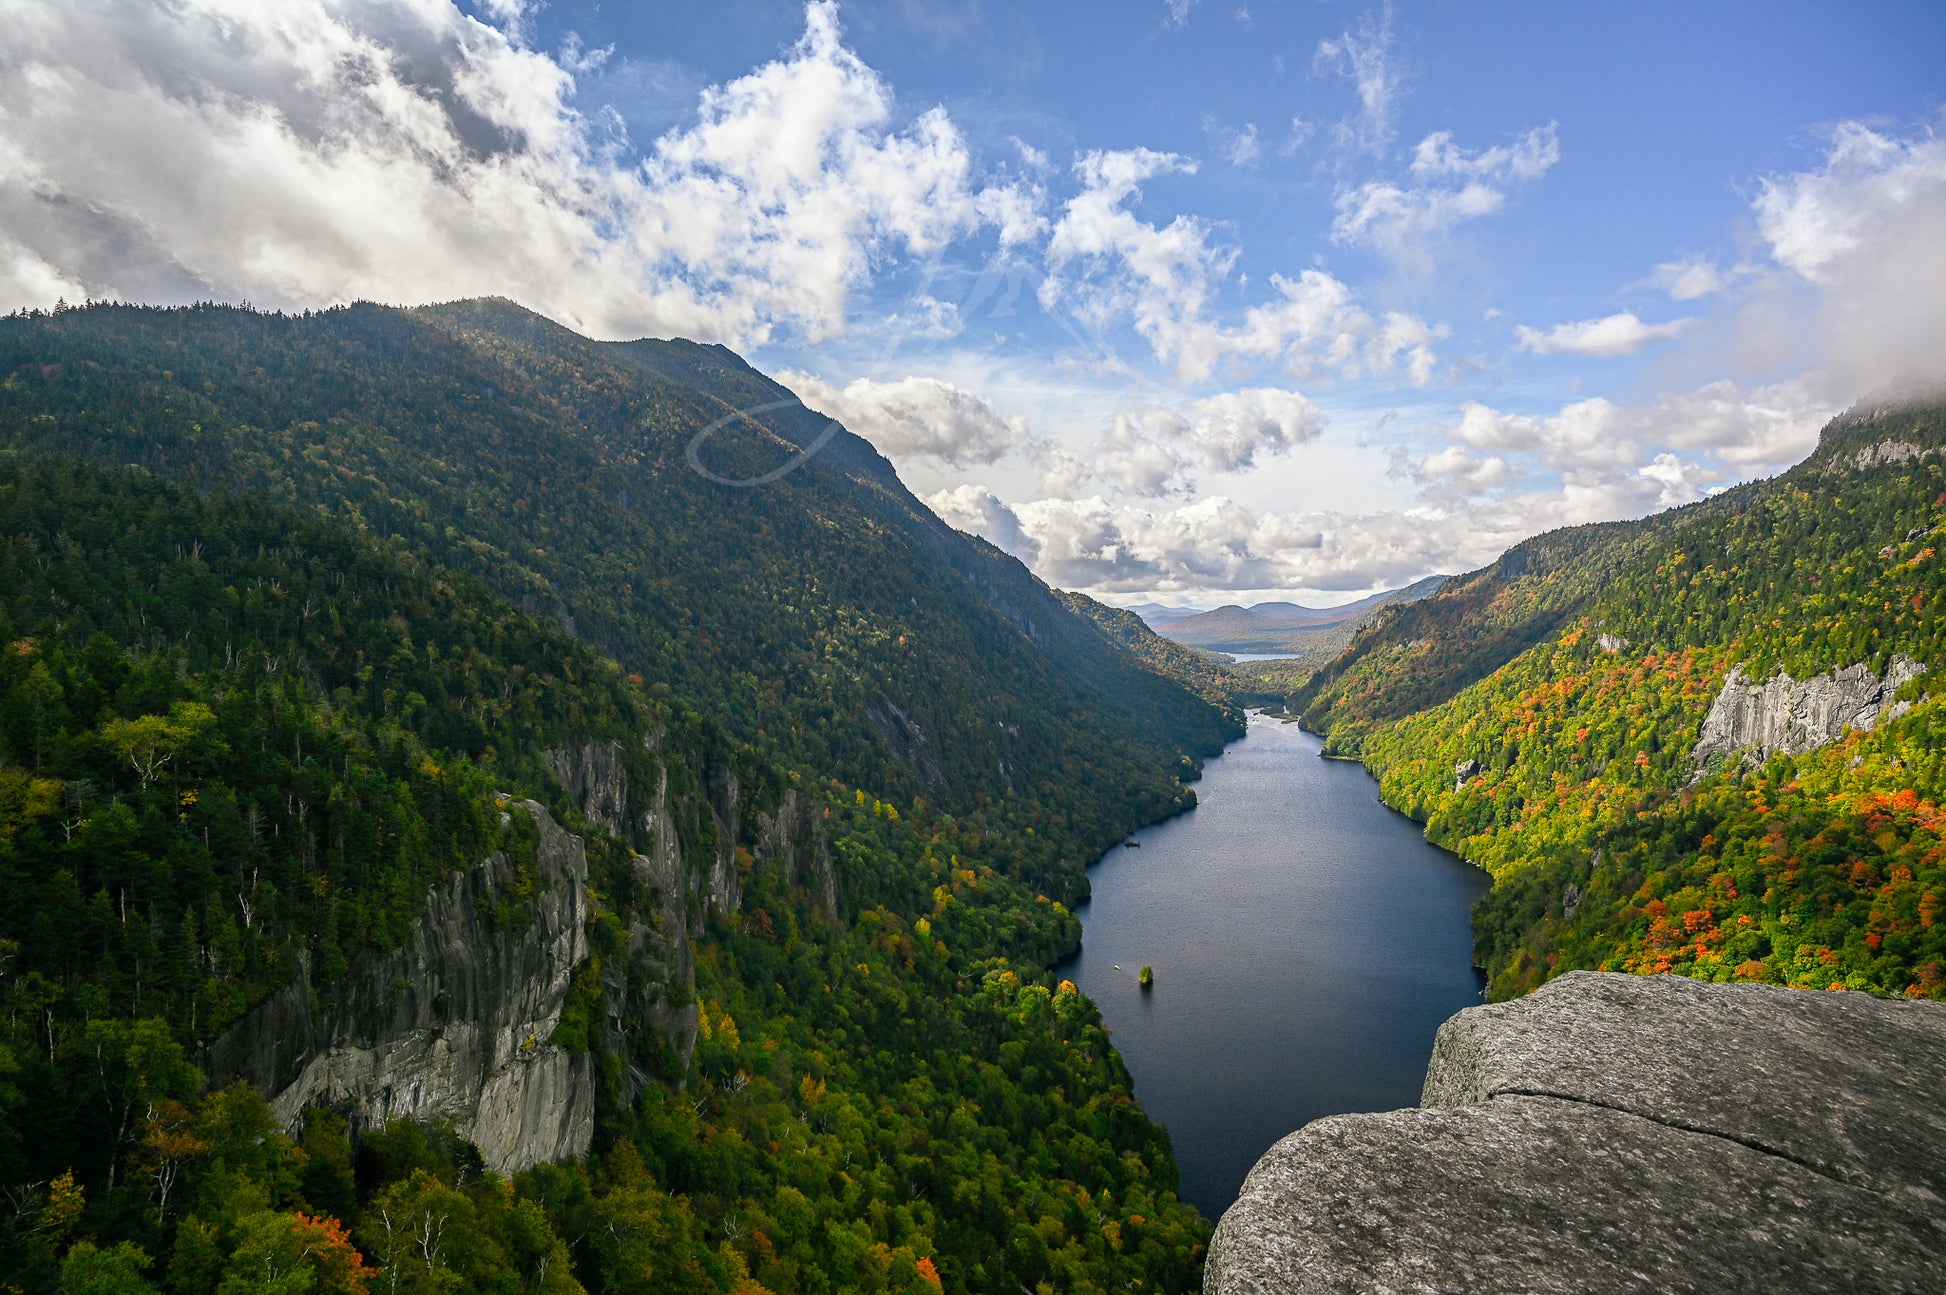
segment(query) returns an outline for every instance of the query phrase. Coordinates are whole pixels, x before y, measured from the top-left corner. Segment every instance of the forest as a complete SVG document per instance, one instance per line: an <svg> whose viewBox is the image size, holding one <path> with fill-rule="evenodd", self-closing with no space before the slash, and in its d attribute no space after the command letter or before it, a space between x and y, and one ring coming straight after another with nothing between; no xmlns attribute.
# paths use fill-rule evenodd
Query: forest
<svg viewBox="0 0 1946 1295"><path fill-rule="evenodd" d="M1946 849L1939 809L1946 800L1946 676L1940 536L1946 524L1946 406L1922 401L1864 408L1829 425L1816 454L1789 472L1650 519L1540 536L1420 604L1389 610L1340 659L1293 690L1288 701L1336 752L1364 759L1387 802L1425 823L1429 837L1489 870L1496 884L1475 914L1476 954L1498 999L1523 994L1560 971L1587 968L1946 999ZM1813 749L1694 758L1704 720L1734 667L1748 680L1801 680L1860 664L1878 676L1898 657L1925 667L1876 722Z"/></svg>
<svg viewBox="0 0 1946 1295"><path fill-rule="evenodd" d="M1075 946L1086 861L1130 828L1194 803L1184 779L1235 730L1239 710L1217 675L1184 665L1102 610L1075 612L1007 558L930 520L863 443L833 446L766 507L680 467L688 430L727 401L776 390L724 351L656 343L632 358L487 302L429 313L361 308L302 319L220 308L166 312L106 307L0 320L0 864L10 901L0 912L0 1289L25 1292L464 1291L1080 1291L1197 1289L1209 1224L1179 1199L1167 1135L1142 1112L1093 1005L1047 969ZM484 920L522 925L534 830L515 802L531 796L586 842L590 951L550 1045L593 1055L600 1106L589 1156L500 1176L447 1124L367 1125L320 1107L287 1125L249 1084L210 1081L209 1041L293 978L327 1005L374 954L400 945L430 884L499 850L519 866ZM626 755L632 822L660 782L678 804L684 860L702 868L726 827L707 808L732 780L744 839L787 791L812 804L833 857L840 911L743 850L736 911L711 915L695 944L693 1050L602 1029L611 984L645 908L628 833L590 820L542 758L548 748L612 739ZM795 432L783 424L711 448L757 462Z"/></svg>

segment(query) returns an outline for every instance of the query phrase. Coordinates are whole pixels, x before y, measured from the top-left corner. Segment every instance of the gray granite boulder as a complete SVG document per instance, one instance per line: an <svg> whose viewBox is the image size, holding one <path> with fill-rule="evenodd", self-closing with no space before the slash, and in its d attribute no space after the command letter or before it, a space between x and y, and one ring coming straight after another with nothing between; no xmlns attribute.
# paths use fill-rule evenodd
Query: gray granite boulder
<svg viewBox="0 0 1946 1295"><path fill-rule="evenodd" d="M1946 1005L1752 986L1573 972L1521 1000L1463 1011L1441 1027L1419 1109L1321 1119L1279 1142L1258 1164L1216 1230L1204 1280L1210 1295L1316 1292L1946 1292Z"/></svg>

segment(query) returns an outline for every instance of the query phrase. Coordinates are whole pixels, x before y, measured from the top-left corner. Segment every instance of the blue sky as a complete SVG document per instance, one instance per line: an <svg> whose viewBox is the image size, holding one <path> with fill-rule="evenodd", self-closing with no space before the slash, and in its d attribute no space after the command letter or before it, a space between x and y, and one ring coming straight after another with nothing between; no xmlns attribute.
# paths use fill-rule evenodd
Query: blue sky
<svg viewBox="0 0 1946 1295"><path fill-rule="evenodd" d="M1121 602L1332 601L1479 563L1533 531L1679 504L1801 458L1828 416L1883 385L1946 379L1946 144L1940 137L1946 5L1927 4L1153 3L726 3L695 5L439 0L194 0L166 9L130 0L10 5L0 42L0 308L90 296L165 301L215 297L281 307L503 293L595 336L686 335L724 341L877 444L942 516L1013 551L1050 581Z"/></svg>

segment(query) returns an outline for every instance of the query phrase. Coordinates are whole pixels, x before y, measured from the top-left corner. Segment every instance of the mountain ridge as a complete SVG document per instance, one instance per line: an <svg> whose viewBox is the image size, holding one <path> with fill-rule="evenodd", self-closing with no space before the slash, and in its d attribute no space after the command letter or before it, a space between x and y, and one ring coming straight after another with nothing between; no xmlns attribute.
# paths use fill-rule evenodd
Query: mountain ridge
<svg viewBox="0 0 1946 1295"><path fill-rule="evenodd" d="M1335 656L1359 625L1386 606L1417 601L1436 591L1449 577L1433 575L1397 589L1382 591L1351 603L1327 608L1313 608L1289 602L1265 602L1246 608L1235 604L1151 625L1163 637L1206 650L1239 653L1281 652L1318 657Z"/></svg>
<svg viewBox="0 0 1946 1295"><path fill-rule="evenodd" d="M1946 998L1946 928L1934 919L1946 884L1937 807L1946 797L1940 760L1946 630L1938 537L1946 523L1946 402L1921 398L1863 402L1825 427L1815 452L1782 475L1638 521L1607 523L1538 535L1422 602L1381 611L1345 651L1287 697L1332 754L1362 758L1387 802L1426 824L1428 837L1489 869L1497 883L1475 912L1476 954L1496 997L1513 997L1568 969L1617 970ZM1736 748L1742 734L1792 734L1762 747Z"/></svg>

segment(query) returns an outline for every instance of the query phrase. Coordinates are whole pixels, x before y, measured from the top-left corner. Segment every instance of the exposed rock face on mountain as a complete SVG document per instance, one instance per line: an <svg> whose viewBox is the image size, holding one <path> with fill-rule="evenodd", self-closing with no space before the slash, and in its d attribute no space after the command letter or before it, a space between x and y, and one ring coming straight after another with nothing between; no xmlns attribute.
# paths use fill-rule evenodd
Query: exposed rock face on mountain
<svg viewBox="0 0 1946 1295"><path fill-rule="evenodd" d="M1888 438L1846 454L1834 456L1824 468L1827 473L1848 468L1861 471L1880 465L1909 463L1938 452L1936 448L1930 449L1907 442Z"/></svg>
<svg viewBox="0 0 1946 1295"><path fill-rule="evenodd" d="M577 801L587 818L624 840L629 839L631 825L628 821L628 782L620 742L589 742L576 747L556 748L542 752L549 769L567 792Z"/></svg>
<svg viewBox="0 0 1946 1295"><path fill-rule="evenodd" d="M1732 668L1706 719L1692 757L1699 767L1714 758L1746 750L1761 759L1777 753L1800 754L1840 738L1847 729L1869 729L1882 718L1897 718L1907 707L1893 700L1900 689L1926 668L1903 654L1891 662L1882 678L1862 662L1798 682L1782 671L1763 685L1751 682L1739 668Z"/></svg>
<svg viewBox="0 0 1946 1295"><path fill-rule="evenodd" d="M581 840L560 828L538 802L513 807L533 817L541 835L529 880L505 851L497 851L475 869L453 875L426 896L415 933L403 947L355 967L336 988L336 1005L318 1009L305 975L229 1028L210 1048L210 1070L219 1083L242 1077L258 1085L285 1123L293 1125L309 1104L350 1105L361 1123L372 1126L398 1116L454 1119L460 1133L478 1146L488 1166L503 1173L586 1151L592 1136L595 1097L590 1056L547 1043L560 1019L573 971L586 956L586 863ZM496 899L530 880L533 896L524 903L524 930L494 920Z"/></svg>
<svg viewBox="0 0 1946 1295"><path fill-rule="evenodd" d="M1321 1119L1278 1143L1256 1166L1213 1238L1204 1285L1211 1295L1372 1291L1938 1291L1946 1288L1946 1055L1946 1004L1573 971L1522 1000L1464 1010L1439 1032L1420 1109Z"/></svg>

